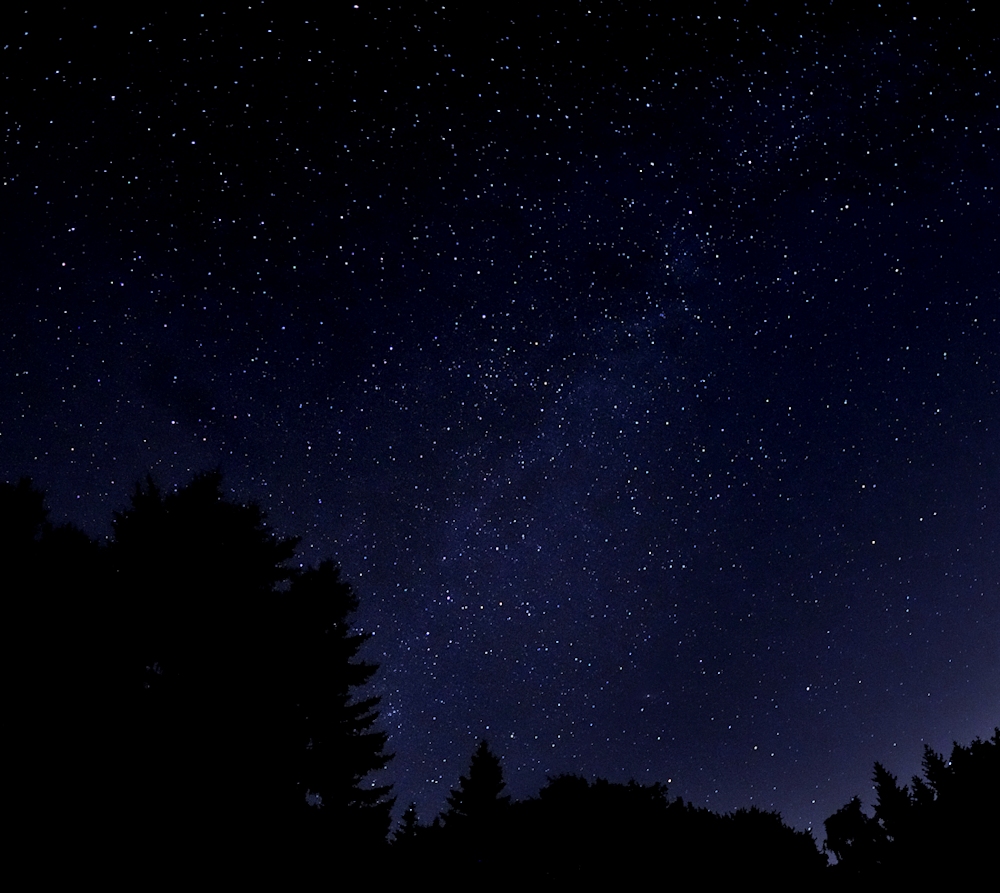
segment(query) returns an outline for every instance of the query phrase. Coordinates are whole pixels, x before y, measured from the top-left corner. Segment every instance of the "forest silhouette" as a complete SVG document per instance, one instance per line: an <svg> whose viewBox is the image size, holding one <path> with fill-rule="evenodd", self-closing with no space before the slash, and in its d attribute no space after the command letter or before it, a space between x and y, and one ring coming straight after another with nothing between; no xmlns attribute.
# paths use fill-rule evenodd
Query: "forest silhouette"
<svg viewBox="0 0 1000 893"><path fill-rule="evenodd" d="M954 746L948 759L925 747L922 776L903 786L881 763L874 764L872 813L857 796L825 821L825 844L785 824L780 814L751 807L722 815L669 796L665 785L553 776L533 798L511 801L499 757L481 740L440 815L423 825L412 803L390 835L393 796L384 771L392 759L372 688L377 666L359 657L367 637L350 626L359 598L332 560L304 569L294 562L297 540L276 535L259 506L237 504L223 493L221 473L210 472L166 494L150 478L135 487L129 506L113 515L111 538L100 543L75 527L50 523L43 496L27 479L0 485L0 557L22 682L12 691L14 754L28 788L20 802L23 843L41 854L56 846L71 866L126 871L140 885L178 883L196 873L296 885L347 879L382 881L431 877L444 886L576 882L608 885L652 877L713 885L756 879L789 888L954 880L986 871L1000 827L1000 727L989 740Z"/></svg>

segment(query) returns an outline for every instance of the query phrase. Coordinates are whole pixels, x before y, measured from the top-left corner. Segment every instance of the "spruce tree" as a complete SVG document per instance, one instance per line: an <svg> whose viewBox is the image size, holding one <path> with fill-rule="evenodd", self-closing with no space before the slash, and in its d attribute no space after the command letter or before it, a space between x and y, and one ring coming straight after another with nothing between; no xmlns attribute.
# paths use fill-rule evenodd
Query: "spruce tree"
<svg viewBox="0 0 1000 893"><path fill-rule="evenodd" d="M445 814L445 825L480 824L495 820L501 810L509 804L510 796L500 796L506 785L499 759L490 749L486 740L482 740L472 757L468 776L460 776L459 787L451 791L447 799L449 807Z"/></svg>
<svg viewBox="0 0 1000 893"><path fill-rule="evenodd" d="M386 840L393 801L389 796L391 786L373 783L368 776L384 768L393 756L386 752L387 733L376 729L378 696L355 697L369 682L378 669L376 664L358 659L358 653L371 634L353 632L349 622L359 603L352 587L340 578L340 568L329 560L296 576L288 593L289 613L292 623L286 639L286 662L293 671L288 681L291 700L295 705L294 726L298 740L300 797L308 797L308 811L316 811L319 823L334 832L338 838L353 847Z"/></svg>
<svg viewBox="0 0 1000 893"><path fill-rule="evenodd" d="M110 550L118 629L118 688L120 726L109 738L122 747L120 792L143 847L153 855L174 848L194 854L202 847L217 854L220 840L239 840L241 850L253 854L343 841L345 846L384 843L389 823L388 787L371 784L367 777L387 764L386 734L375 729L377 697L354 698L376 671L376 665L355 659L367 636L354 633L348 625L359 599L331 561L304 572L291 566L297 541L274 534L259 507L232 502L223 495L219 473L201 475L179 490L164 495L151 480L136 489L130 508L116 515Z"/></svg>

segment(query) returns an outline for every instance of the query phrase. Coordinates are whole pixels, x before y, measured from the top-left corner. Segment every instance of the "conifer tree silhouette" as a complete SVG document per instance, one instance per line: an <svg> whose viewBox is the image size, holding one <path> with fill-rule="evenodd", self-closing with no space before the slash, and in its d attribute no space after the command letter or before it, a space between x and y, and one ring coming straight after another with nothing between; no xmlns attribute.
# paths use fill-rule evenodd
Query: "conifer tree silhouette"
<svg viewBox="0 0 1000 893"><path fill-rule="evenodd" d="M414 842L420 831L420 827L415 803L411 802L404 812L399 826L393 835L393 844L401 847L411 846Z"/></svg>
<svg viewBox="0 0 1000 893"><path fill-rule="evenodd" d="M258 506L233 503L222 494L220 473L210 473L164 495L151 480L136 488L130 508L116 515L110 553L120 635L118 681L121 725L112 737L120 741L121 800L134 813L138 847L154 855L175 849L193 855L200 850L219 855L227 838L254 857L292 845L302 854L314 843L346 849L385 843L391 806L387 786L373 785L367 777L387 763L386 734L375 730L377 697L353 698L377 668L355 658L366 636L353 633L348 622L359 601L332 561L305 572L290 567L297 540L275 535Z"/></svg>
<svg viewBox="0 0 1000 893"><path fill-rule="evenodd" d="M352 587L340 578L340 567L328 561L295 577L289 592L291 626L287 638L283 664L292 670L288 683L290 702L296 705L294 724L299 738L298 763L300 784L308 789L308 801L321 818L321 824L334 830L338 838L353 847L387 839L393 802L389 795L391 786L372 783L367 777L385 767L393 756L386 752L387 734L376 729L378 696L355 699L354 694L371 680L378 665L357 659L359 650L371 635L353 632L349 622L359 603Z"/></svg>
<svg viewBox="0 0 1000 893"><path fill-rule="evenodd" d="M268 648L269 622L279 607L278 583L288 580L295 541L277 537L266 527L259 507L238 505L223 498L220 473L200 475L185 487L164 495L151 479L135 489L130 508L114 515L114 537L110 547L123 641L121 683L126 704L122 733L131 763L124 775L133 781L127 799L144 817L151 847L159 840L192 847L208 841L219 827L239 823L260 827L273 810L275 789L280 776L281 740L273 723L282 717L273 650Z"/></svg>
<svg viewBox="0 0 1000 893"><path fill-rule="evenodd" d="M482 740L473 754L468 774L460 777L458 786L447 798L448 807L443 816L443 827L439 834L431 834L428 840L451 860L454 868L469 872L471 877L496 879L496 870L508 860L504 857L510 814L510 797L501 793L506 786L499 758L490 750L487 740Z"/></svg>
<svg viewBox="0 0 1000 893"><path fill-rule="evenodd" d="M486 740L482 740L472 757L468 776L460 776L459 787L452 790L447 799L449 807L444 816L446 825L479 824L495 821L501 810L509 804L510 797L501 795L506 785L499 759L490 749Z"/></svg>
<svg viewBox="0 0 1000 893"><path fill-rule="evenodd" d="M964 873L974 876L978 870L987 870L992 863L994 846L1000 827L996 805L1000 800L1000 729L995 729L991 740L976 739L966 748L956 743L948 760L926 745L923 758L924 778L913 777L911 789L901 784L881 763L875 762L873 780L876 796L873 818L865 814L858 796L826 821L826 848L838 856L837 872L911 883L948 883Z"/></svg>

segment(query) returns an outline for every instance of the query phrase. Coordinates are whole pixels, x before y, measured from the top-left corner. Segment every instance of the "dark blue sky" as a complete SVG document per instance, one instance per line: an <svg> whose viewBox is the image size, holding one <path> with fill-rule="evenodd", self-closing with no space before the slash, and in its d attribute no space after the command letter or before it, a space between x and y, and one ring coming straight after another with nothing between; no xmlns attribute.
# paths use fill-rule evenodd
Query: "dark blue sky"
<svg viewBox="0 0 1000 893"><path fill-rule="evenodd" d="M338 559L362 598L358 623L371 632L399 809L412 799L430 820L485 735L502 758L512 793L527 797L556 772L667 782L671 793L721 811L756 804L813 828L856 793L868 803L875 759L905 778L918 770L923 741L940 750L989 734L1000 719L1000 340L997 45L983 10L955 2L944 17L913 6L807 5L794 14L727 5L673 17L658 4L590 2L533 14L435 5L330 4L315 17L272 2L207 13L134 10L121 17L31 11L12 21L0 55L4 84L0 333L0 474L31 477L47 491L52 515L101 535L147 469L168 486L219 465L235 497L260 501L280 532L303 536L302 560Z"/></svg>

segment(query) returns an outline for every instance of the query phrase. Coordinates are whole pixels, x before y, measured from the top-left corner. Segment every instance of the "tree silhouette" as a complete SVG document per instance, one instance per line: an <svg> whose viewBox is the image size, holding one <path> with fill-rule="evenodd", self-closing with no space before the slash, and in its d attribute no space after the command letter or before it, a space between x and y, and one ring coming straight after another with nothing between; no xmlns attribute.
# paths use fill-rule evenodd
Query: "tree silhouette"
<svg viewBox="0 0 1000 893"><path fill-rule="evenodd" d="M459 787L452 790L447 799L449 807L444 816L446 825L476 824L481 825L494 822L503 808L509 805L510 796L500 796L506 785L499 759L489 748L487 740L482 740L472 757L468 776L460 776Z"/></svg>
<svg viewBox="0 0 1000 893"><path fill-rule="evenodd" d="M614 783L600 777L592 782L580 776L566 774L549 778L537 797L523 805L522 832L517 851L534 853L534 862L545 866L545 874L552 880L603 885L620 884L637 865L660 858L666 840L665 830L668 817L667 788L659 783L647 786L631 781L627 784Z"/></svg>
<svg viewBox="0 0 1000 893"><path fill-rule="evenodd" d="M907 786L898 784L897 778L880 763L875 762L873 772L873 783L876 793L876 802L874 808L874 817L884 832L888 842L905 842L913 832L914 814L914 804Z"/></svg>
<svg viewBox="0 0 1000 893"><path fill-rule="evenodd" d="M752 807L741 809L722 817L720 832L717 837L728 857L745 872L783 887L811 887L821 875L827 864L827 857L820 852L811 833L794 829L786 825L779 813Z"/></svg>
<svg viewBox="0 0 1000 893"><path fill-rule="evenodd" d="M949 882L961 871L974 875L976 867L986 870L993 858L993 850L1000 827L996 803L1000 802L1000 729L995 729L989 741L976 740L966 748L955 743L949 760L925 746L923 762L924 778L913 777L911 789L902 784L882 764L875 762L873 777L876 799L873 818L865 814L858 796L826 821L826 848L838 857L838 872L908 882Z"/></svg>
<svg viewBox="0 0 1000 893"><path fill-rule="evenodd" d="M287 597L289 624L284 636L284 666L290 704L295 703L294 727L298 737L299 803L307 802L321 817L323 826L332 827L339 838L358 846L374 840L384 841L388 832L393 801L388 797L390 786L365 782L368 776L384 768L392 757L386 751L387 734L375 729L379 697L371 696L356 700L353 694L368 683L377 670L377 665L357 659L358 651L371 635L352 632L349 621L359 603L351 586L340 578L340 568L328 561L295 577Z"/></svg>
<svg viewBox="0 0 1000 893"><path fill-rule="evenodd" d="M35 489L30 478L23 477L16 485L0 481L0 547L8 573L19 565L16 561L18 554L22 557L37 544L48 525L43 493Z"/></svg>
<svg viewBox="0 0 1000 893"><path fill-rule="evenodd" d="M221 492L221 474L202 474L180 490L164 495L151 480L135 489L130 508L114 515L110 553L119 619L123 632L118 680L124 705L122 736L126 744L127 774L133 783L126 797L143 814L147 845L207 845L219 825L236 822L259 829L272 818L285 750L275 723L284 718L276 682L279 667L268 644L271 621L282 600L277 584L288 580L295 541L276 537L265 525L261 509L228 502Z"/></svg>
<svg viewBox="0 0 1000 893"><path fill-rule="evenodd" d="M128 864L144 866L150 883L176 881L195 868L254 872L293 865L301 881L311 872L329 880L328 853L343 853L337 869L342 878L364 849L385 845L392 803L388 787L369 779L388 762L385 733L376 729L378 700L367 688L377 666L357 658L368 636L351 630L350 621L359 599L331 561L305 571L290 566L297 540L275 535L258 506L233 503L222 494L220 473L209 473L165 494L150 479L136 487L129 507L113 516L113 540L104 548L76 528L50 525L42 494L25 478L15 485L0 482L0 582L19 647L19 684L9 699L14 759L27 794L10 812L30 834L30 843L50 856L56 841L60 857L79 868L89 858L105 873L128 851Z"/></svg>
<svg viewBox="0 0 1000 893"><path fill-rule="evenodd" d="M8 815L14 817L15 833L30 833L30 839L11 844L23 857L25 846L51 848L43 828L57 838L64 857L78 860L87 848L80 830L93 821L92 804L104 792L106 750L101 735L93 732L105 728L103 657L104 631L108 628L101 552L97 544L79 530L68 525L56 527L49 523L44 496L26 477L15 485L0 481L0 590L3 594L8 647L16 674L12 676L5 701L8 760L17 768L15 785L8 795Z"/></svg>
<svg viewBox="0 0 1000 893"><path fill-rule="evenodd" d="M439 829L432 828L426 838L428 845L439 853L441 858L451 860L453 869L467 873L468 877L495 878L496 871L508 861L505 856L509 831L510 797L501 793L506 786L499 758L490 750L487 741L482 740L472 756L468 774L460 777L458 786L447 798L448 807L443 816L443 827Z"/></svg>
<svg viewBox="0 0 1000 893"><path fill-rule="evenodd" d="M870 817L864 812L860 798L855 796L852 800L824 821L826 835L825 848L834 854L842 871L853 873L869 872L879 864L882 848L884 844L884 832L876 820Z"/></svg>
<svg viewBox="0 0 1000 893"><path fill-rule="evenodd" d="M393 843L395 846L404 847L412 846L420 832L420 826L415 802L411 802L404 812L399 826L393 835Z"/></svg>
<svg viewBox="0 0 1000 893"><path fill-rule="evenodd" d="M228 837L243 858L292 846L299 850L320 839L345 849L384 842L389 822L388 788L365 782L368 775L386 765L385 734L375 730L377 697L353 700L353 693L370 680L377 666L355 659L367 636L351 633L349 619L359 600L331 562L303 572L289 567L297 541L273 534L257 505L239 505L223 497L220 473L202 474L185 487L164 495L151 480L135 489L130 508L114 516L114 539L109 548L120 637L117 680L121 722L114 737L121 740L121 798L142 818L125 835L154 856L174 847L192 855L203 849L217 855Z"/></svg>

